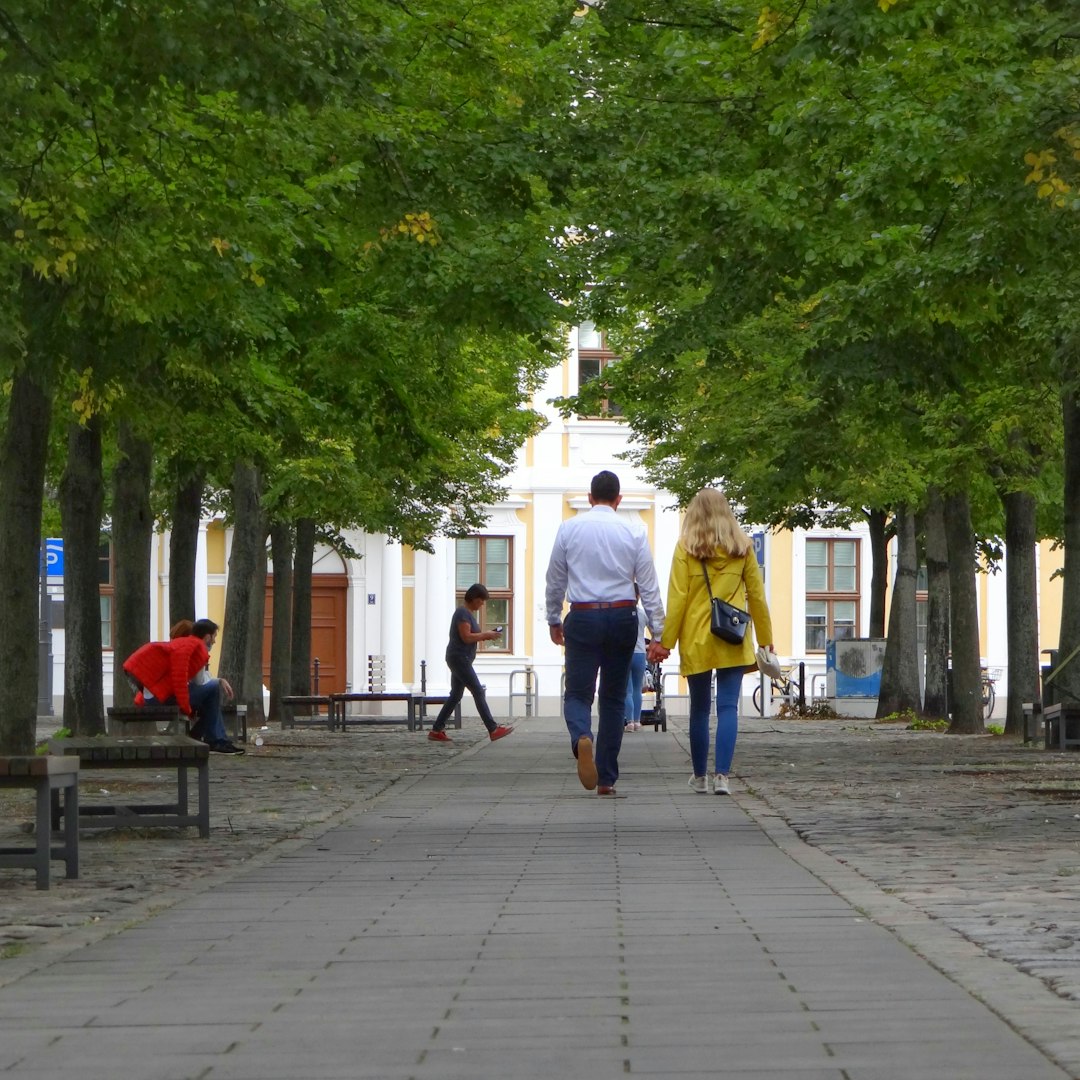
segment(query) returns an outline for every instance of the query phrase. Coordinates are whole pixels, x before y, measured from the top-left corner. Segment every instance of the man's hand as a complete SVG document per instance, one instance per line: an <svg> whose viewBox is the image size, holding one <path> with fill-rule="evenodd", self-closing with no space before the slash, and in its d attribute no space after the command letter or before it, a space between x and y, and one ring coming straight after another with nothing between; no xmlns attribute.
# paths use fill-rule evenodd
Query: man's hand
<svg viewBox="0 0 1080 1080"><path fill-rule="evenodd" d="M563 631L563 627L561 623L549 624L549 630L551 641L558 646L564 646L565 643Z"/></svg>
<svg viewBox="0 0 1080 1080"><path fill-rule="evenodd" d="M659 641L653 640L648 646L646 655L648 663L653 663L660 662L667 659L670 655L671 651L663 646Z"/></svg>
<svg viewBox="0 0 1080 1080"><path fill-rule="evenodd" d="M218 679L223 693L226 699L231 701L235 696L233 689L228 681L224 679Z"/></svg>

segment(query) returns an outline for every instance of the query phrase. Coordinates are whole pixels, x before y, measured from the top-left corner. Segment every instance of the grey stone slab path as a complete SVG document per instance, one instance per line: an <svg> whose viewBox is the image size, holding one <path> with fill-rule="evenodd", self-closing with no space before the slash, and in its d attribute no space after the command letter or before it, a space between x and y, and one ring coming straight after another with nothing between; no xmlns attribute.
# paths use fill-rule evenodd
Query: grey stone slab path
<svg viewBox="0 0 1080 1080"><path fill-rule="evenodd" d="M0 988L0 1076L17 1078L271 1080L439 1080L495 1078L723 1077L732 1080L1059 1080L1069 1075L1014 1027L875 920L868 884L858 908L838 893L812 863L775 821L759 825L734 798L695 795L686 787L686 751L669 736L627 738L617 799L603 799L580 789L558 720L532 720L507 740L483 746L396 785L350 821L132 927L38 968Z"/></svg>

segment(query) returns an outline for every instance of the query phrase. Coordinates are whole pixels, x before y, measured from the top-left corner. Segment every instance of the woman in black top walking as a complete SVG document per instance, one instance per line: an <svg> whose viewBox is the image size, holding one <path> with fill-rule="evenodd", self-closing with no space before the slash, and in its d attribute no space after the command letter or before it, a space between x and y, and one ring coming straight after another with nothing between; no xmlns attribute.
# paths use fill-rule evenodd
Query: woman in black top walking
<svg viewBox="0 0 1080 1080"><path fill-rule="evenodd" d="M484 688L480 683L473 667L478 642L499 639L500 631L481 631L474 613L480 609L489 596L488 589L478 582L466 591L463 605L456 609L452 619L445 658L451 673L451 691L428 734L428 740L443 742L451 741L445 730L446 723L463 696L464 690L468 688L474 699L478 711L492 741L502 738L512 732L512 726L497 725L488 706Z"/></svg>

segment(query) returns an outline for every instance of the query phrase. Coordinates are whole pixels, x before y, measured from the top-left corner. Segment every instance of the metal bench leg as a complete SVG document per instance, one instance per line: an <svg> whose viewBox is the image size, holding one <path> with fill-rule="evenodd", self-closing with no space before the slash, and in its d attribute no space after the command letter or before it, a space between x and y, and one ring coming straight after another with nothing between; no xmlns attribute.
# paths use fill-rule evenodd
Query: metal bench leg
<svg viewBox="0 0 1080 1080"><path fill-rule="evenodd" d="M203 760L196 765L197 771L198 799L198 827L200 837L208 838L210 834L209 799L209 761Z"/></svg>
<svg viewBox="0 0 1080 1080"><path fill-rule="evenodd" d="M47 777L42 777L36 785L36 814L34 867L36 872L36 887L40 890L48 890L50 885L51 835L51 806L50 787Z"/></svg>
<svg viewBox="0 0 1080 1080"><path fill-rule="evenodd" d="M177 768L177 811L179 815L186 816L188 812L188 787L187 764L180 764Z"/></svg>
<svg viewBox="0 0 1080 1080"><path fill-rule="evenodd" d="M70 879L77 879L79 875L79 828L78 783L76 778L76 782L69 784L64 790L64 842L66 877Z"/></svg>

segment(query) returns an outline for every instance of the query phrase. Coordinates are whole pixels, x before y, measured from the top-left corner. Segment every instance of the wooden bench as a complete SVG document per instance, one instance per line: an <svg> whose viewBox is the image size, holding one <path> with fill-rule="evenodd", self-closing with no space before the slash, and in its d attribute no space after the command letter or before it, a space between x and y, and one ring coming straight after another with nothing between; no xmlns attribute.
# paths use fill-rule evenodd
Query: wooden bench
<svg viewBox="0 0 1080 1080"><path fill-rule="evenodd" d="M1047 706L1042 711L1045 729L1045 748L1064 750L1071 748L1080 748L1080 704L1056 704Z"/></svg>
<svg viewBox="0 0 1080 1080"><path fill-rule="evenodd" d="M1045 747L1049 747L1048 732L1041 702L1026 702L1022 704L1023 720L1023 741L1025 745L1037 741L1041 738Z"/></svg>
<svg viewBox="0 0 1080 1080"><path fill-rule="evenodd" d="M248 742L247 717L247 706L243 704L238 704L235 700L222 704L222 717L227 734L244 742Z"/></svg>
<svg viewBox="0 0 1080 1080"><path fill-rule="evenodd" d="M416 698L418 711L417 722L417 729L422 730L428 718L427 710L429 705L444 705L449 699L449 695L421 695ZM453 716L448 725L460 730L462 726L462 713L460 699L454 709Z"/></svg>
<svg viewBox="0 0 1080 1080"><path fill-rule="evenodd" d="M340 725L340 730L345 731L349 725L358 726L394 724L406 724L409 731L417 730L419 725L418 697L409 692L357 692L331 695L331 730ZM360 715L346 713L346 705L350 703L374 703L404 702L406 706L406 716Z"/></svg>
<svg viewBox="0 0 1080 1080"><path fill-rule="evenodd" d="M78 784L80 759L75 756L41 756L0 757L0 788L34 788L36 797L35 845L31 847L0 847L0 868L23 868L36 870L36 888L43 890L50 887L50 864L53 859L64 861L67 879L75 879L79 877ZM52 845L53 801L58 805L60 791L64 791L64 809L66 816L62 845Z"/></svg>
<svg viewBox="0 0 1080 1080"><path fill-rule="evenodd" d="M188 734L187 717L181 717L178 705L148 704L144 706L113 706L106 709L106 731L108 735L120 737L135 735L173 734L184 735Z"/></svg>
<svg viewBox="0 0 1080 1080"><path fill-rule="evenodd" d="M281 698L283 708L282 729L309 726L325 725L333 731L333 705L330 695L292 695ZM296 711L304 707L310 711L301 715ZM324 707L327 711L326 715L321 715L319 710Z"/></svg>
<svg viewBox="0 0 1080 1080"><path fill-rule="evenodd" d="M201 837L209 837L209 748L203 743L183 735L158 735L154 736L53 738L49 743L49 753L55 755L77 755L84 769L130 769L177 770L177 799L175 803L142 805L124 803L83 806L78 811L79 826L84 829L119 827L182 827L197 826ZM195 814L190 813L188 803L188 772L191 768L197 772L198 809ZM53 824L58 824L61 816L58 795L53 793Z"/></svg>

